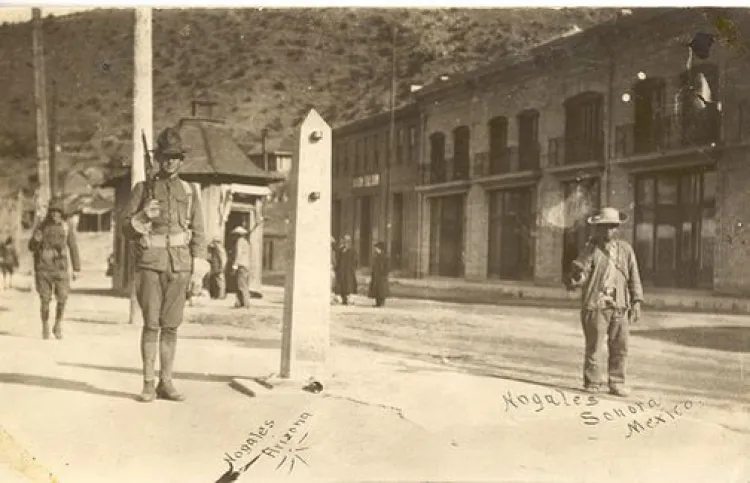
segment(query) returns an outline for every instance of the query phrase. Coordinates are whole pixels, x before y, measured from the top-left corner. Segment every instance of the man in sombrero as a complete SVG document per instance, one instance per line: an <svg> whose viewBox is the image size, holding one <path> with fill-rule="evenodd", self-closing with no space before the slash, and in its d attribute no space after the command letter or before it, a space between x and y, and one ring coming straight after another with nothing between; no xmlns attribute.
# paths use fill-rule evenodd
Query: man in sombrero
<svg viewBox="0 0 750 483"><path fill-rule="evenodd" d="M594 227L594 235L581 254L573 263L570 280L566 281L569 289L582 287L582 303L581 318L585 340L585 355L583 375L585 391L593 393L599 392L606 383L611 394L623 397L629 396L625 384L625 369L628 346L629 324L640 320L643 290L635 253L630 244L617 237L620 225L628 219L627 215L607 206L597 214L588 218L587 222ZM598 363L606 340L608 350L608 379L604 377Z"/></svg>

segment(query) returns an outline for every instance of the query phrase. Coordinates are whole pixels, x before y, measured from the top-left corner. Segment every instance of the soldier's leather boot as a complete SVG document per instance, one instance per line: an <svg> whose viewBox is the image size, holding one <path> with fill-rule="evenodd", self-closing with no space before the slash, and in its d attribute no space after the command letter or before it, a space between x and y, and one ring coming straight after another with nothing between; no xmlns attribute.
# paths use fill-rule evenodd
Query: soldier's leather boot
<svg viewBox="0 0 750 483"><path fill-rule="evenodd" d="M157 397L161 399L172 401L181 402L185 400L184 395L178 392L174 386L171 380L167 380L161 379L156 389Z"/></svg>
<svg viewBox="0 0 750 483"><path fill-rule="evenodd" d="M53 327L52 331L55 337L59 340L63 338L61 322L60 321L56 321Z"/></svg>
<svg viewBox="0 0 750 483"><path fill-rule="evenodd" d="M142 331L141 344L141 352L143 364L144 386L143 391L139 398L140 402L152 402L156 397L155 374L155 365L157 353L158 335L158 331L144 327Z"/></svg>
<svg viewBox="0 0 750 483"><path fill-rule="evenodd" d="M53 327L53 334L58 340L63 338L62 331L62 321L64 312L65 302L63 301L58 301L56 308L56 314L55 323Z"/></svg>
<svg viewBox="0 0 750 483"><path fill-rule="evenodd" d="M40 308L40 312L42 324L42 338L46 340L50 338L50 330L48 321L49 317L49 308L48 301L46 304L43 300Z"/></svg>
<svg viewBox="0 0 750 483"><path fill-rule="evenodd" d="M156 398L156 388L155 381L144 381L143 389L141 393L138 398L139 402L153 402Z"/></svg>
<svg viewBox="0 0 750 483"><path fill-rule="evenodd" d="M172 382L173 367L176 351L176 329L162 328L160 336L160 381L157 387L157 397L172 401L184 401L185 397L176 390Z"/></svg>

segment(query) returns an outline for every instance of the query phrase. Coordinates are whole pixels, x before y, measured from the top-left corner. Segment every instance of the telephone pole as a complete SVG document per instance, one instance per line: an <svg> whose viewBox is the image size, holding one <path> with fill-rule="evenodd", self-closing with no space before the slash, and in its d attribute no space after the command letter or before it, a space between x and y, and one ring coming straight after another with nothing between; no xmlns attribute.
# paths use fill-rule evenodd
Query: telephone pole
<svg viewBox="0 0 750 483"><path fill-rule="evenodd" d="M131 189L138 183L145 180L146 172L141 134L143 132L151 147L153 138L153 81L152 58L152 8L141 7L135 9L134 64L134 91L133 118L134 122L132 135L133 143L133 155L131 165ZM133 324L142 322L142 316L136 295L135 282L136 269L134 248L131 244L128 256L130 263L126 264L129 270L130 288L130 313L129 322Z"/></svg>
<svg viewBox="0 0 750 483"><path fill-rule="evenodd" d="M35 91L37 153L37 166L39 187L36 220L40 219L49 202L50 194L49 158L50 149L48 134L48 127L45 68L41 12L41 8L32 8L33 56Z"/></svg>
<svg viewBox="0 0 750 483"><path fill-rule="evenodd" d="M389 138L389 155L387 158L385 169L385 179L381 181L384 185L384 241L386 248L386 252L390 257L391 253L390 226L390 200L391 196L390 183L390 176L391 164L395 162L395 108L396 74L396 39L397 29L395 24L392 28L391 82L390 93L390 115Z"/></svg>
<svg viewBox="0 0 750 483"><path fill-rule="evenodd" d="M52 81L52 97L50 113L50 123L49 145L50 143L49 156L50 186L50 194L52 198L58 195L58 177L56 157L57 151L57 86L56 81Z"/></svg>

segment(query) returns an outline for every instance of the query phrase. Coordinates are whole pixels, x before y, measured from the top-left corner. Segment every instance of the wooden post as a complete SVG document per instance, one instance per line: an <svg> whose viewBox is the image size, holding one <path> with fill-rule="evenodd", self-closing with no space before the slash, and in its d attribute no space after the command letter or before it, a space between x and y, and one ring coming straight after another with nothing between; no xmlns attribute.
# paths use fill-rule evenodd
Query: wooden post
<svg viewBox="0 0 750 483"><path fill-rule="evenodd" d="M54 197L62 193L58 193L58 174L56 158L57 150L57 85L55 81L52 81L52 97L50 109L49 136L49 160L50 182L50 196Z"/></svg>
<svg viewBox="0 0 750 483"><path fill-rule="evenodd" d="M33 8L33 58L35 86L36 125L37 143L37 163L39 187L36 220L40 220L48 204L50 196L49 156L50 150L48 135L48 121L46 93L46 84L41 12L41 8Z"/></svg>
<svg viewBox="0 0 750 483"><path fill-rule="evenodd" d="M134 121L132 137L133 141L133 156L131 166L131 190L137 183L145 180L144 150L141 137L143 131L147 140L152 144L153 136L153 100L152 96L153 86L152 55L152 9L145 7L135 8L134 85ZM142 323L142 317L136 297L135 268L135 263L130 263L131 272L130 311L129 323ZM134 252L131 247L129 251L129 258L134 261Z"/></svg>
<svg viewBox="0 0 750 483"><path fill-rule="evenodd" d="M311 110L303 122L298 132L294 158L290 179L291 202L293 207L289 264L287 268L285 291L280 378L285 379L296 379L321 376L330 342L330 294L331 290L330 267L331 183L331 129L315 110Z"/></svg>
<svg viewBox="0 0 750 483"><path fill-rule="evenodd" d="M24 205L24 201L23 190L19 189L17 196L16 209L15 231L14 238L14 246L17 253L21 253L21 244L20 240L22 235L22 229Z"/></svg>

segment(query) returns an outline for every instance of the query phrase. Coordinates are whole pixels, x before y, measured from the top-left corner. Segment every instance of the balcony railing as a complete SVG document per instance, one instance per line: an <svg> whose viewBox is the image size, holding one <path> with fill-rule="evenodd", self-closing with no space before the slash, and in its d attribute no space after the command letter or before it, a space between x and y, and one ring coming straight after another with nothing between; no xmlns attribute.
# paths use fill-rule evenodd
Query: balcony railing
<svg viewBox="0 0 750 483"><path fill-rule="evenodd" d="M596 140L577 138L566 138L564 136L549 139L548 146L548 164L552 167L590 162L599 162L603 160L604 156L604 145L603 136Z"/></svg>
<svg viewBox="0 0 750 483"><path fill-rule="evenodd" d="M721 127L719 113L712 109L695 116L667 116L656 119L648 125L640 125L633 123L624 124L616 127L614 152L616 157L625 157L695 147L707 146L711 144L720 142L720 131Z"/></svg>
<svg viewBox="0 0 750 483"><path fill-rule="evenodd" d="M474 178L538 169L540 152L539 145L534 145L518 147L514 146L507 147L503 149L492 158L491 153L485 152L476 153L474 159L474 167L473 176Z"/></svg>
<svg viewBox="0 0 750 483"><path fill-rule="evenodd" d="M530 144L519 146L519 170L523 171L528 170L537 170L540 166L540 157L541 149L539 143Z"/></svg>
<svg viewBox="0 0 750 483"><path fill-rule="evenodd" d="M469 179L469 163L455 163L452 158L447 158L441 163L434 163L419 166L420 176L419 174L420 184L425 185L443 183L454 181Z"/></svg>

